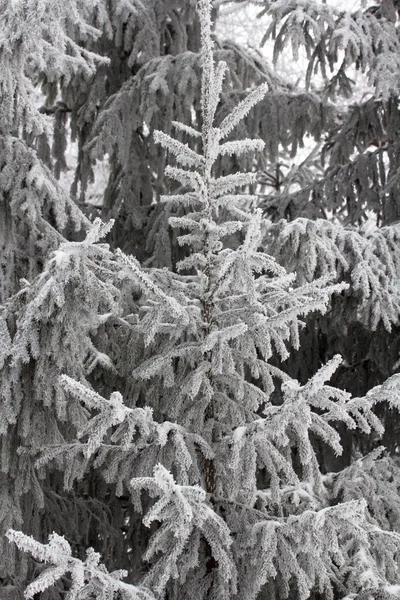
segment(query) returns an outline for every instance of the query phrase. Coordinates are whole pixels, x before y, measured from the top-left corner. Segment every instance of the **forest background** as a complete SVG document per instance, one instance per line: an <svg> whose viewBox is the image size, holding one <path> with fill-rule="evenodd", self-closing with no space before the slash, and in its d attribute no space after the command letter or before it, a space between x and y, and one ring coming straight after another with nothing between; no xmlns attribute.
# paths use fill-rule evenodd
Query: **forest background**
<svg viewBox="0 0 400 600"><path fill-rule="evenodd" d="M399 414L400 216L399 95L400 77L399 7L396 0L343 7L310 0L205 1L185 0L0 0L0 242L1 246L0 317L1 598L39 597L44 599L185 598L390 598L399 597ZM255 7L273 56L270 62L262 51L225 38L224 16L234 5Z"/></svg>

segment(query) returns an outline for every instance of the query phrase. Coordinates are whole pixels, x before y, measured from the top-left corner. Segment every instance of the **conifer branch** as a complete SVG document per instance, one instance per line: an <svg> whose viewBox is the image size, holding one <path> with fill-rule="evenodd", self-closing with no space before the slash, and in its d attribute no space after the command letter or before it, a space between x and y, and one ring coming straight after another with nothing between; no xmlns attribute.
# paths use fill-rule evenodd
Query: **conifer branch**
<svg viewBox="0 0 400 600"><path fill-rule="evenodd" d="M33 557L42 562L53 565L45 569L25 590L25 598L32 599L37 594L45 591L68 573L71 575L72 585L67 595L68 600L76 600L80 598L91 598L93 593L101 600L112 597L118 591L124 600L154 600L154 597L148 589L125 583L119 580L126 577L128 573L123 570L109 573L103 565L99 563L100 555L91 548L87 549L87 556L85 562L73 557L71 547L65 538L55 533L49 535L49 544L41 544L31 537L10 529L7 533L8 540L15 543L19 549L30 553Z"/></svg>

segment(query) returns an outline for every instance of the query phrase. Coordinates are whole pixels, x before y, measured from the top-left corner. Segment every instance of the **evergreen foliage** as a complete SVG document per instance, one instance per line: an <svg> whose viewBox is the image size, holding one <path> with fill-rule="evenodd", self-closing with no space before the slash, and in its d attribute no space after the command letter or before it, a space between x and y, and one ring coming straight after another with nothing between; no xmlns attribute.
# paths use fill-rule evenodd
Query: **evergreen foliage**
<svg viewBox="0 0 400 600"><path fill-rule="evenodd" d="M398 340L400 267L397 188L398 66L397 6L390 0L351 13L309 0L257 1L272 20L266 35L275 38L275 60L290 42L295 59L304 45L308 63L304 89L287 84L263 59L234 42L217 40L212 25L224 3L207 0L94 1L2 0L0 46L0 192L1 196L0 419L0 597L53 600L258 599L393 599L399 597L399 469L396 430L400 400ZM369 77L372 96L349 108L337 100L352 93L351 65ZM101 206L91 205L87 194L100 160L108 162L108 183ZM68 170L68 135L77 145L77 163L69 193L62 184L61 173ZM314 146L306 160L297 159L298 150L311 141ZM363 224L373 213L377 225L371 232ZM316 69L322 73L321 89L313 82ZM295 163L285 172L281 164L289 159Z"/></svg>

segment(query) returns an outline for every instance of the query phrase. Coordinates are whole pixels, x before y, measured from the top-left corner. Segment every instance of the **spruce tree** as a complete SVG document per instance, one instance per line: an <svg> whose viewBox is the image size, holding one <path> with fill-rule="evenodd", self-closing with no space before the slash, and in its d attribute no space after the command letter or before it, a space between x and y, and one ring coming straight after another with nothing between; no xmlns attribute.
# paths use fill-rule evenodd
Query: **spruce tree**
<svg viewBox="0 0 400 600"><path fill-rule="evenodd" d="M389 598L398 597L397 463L380 448L352 462L348 451L346 469L325 476L326 448L342 453L341 428L360 431L376 441L385 431L376 413L380 406L399 407L399 379L396 375L352 399L348 391L327 384L342 363L331 340L326 355L316 361L303 360L323 327L338 327L340 311L352 307L351 317L373 329L381 322L389 330L397 320L395 229L387 227L370 238L339 223L287 214L291 221L274 222L273 203L261 204L271 220L257 207L255 166L262 167L290 134L295 147L306 135L301 125L314 106L322 108L309 133L318 137L338 111L314 93L295 93L237 44L213 42L210 0L195 2L62 3L8 2L1 17L8 28L1 49L7 75L0 91L5 99L1 183L4 209L9 218L3 263L7 275L1 317L2 341L2 578L5 597L17 597L26 585L26 597L61 598L252 598ZM106 153L110 162L110 180L101 209L104 223L84 201L94 162ZM71 197L56 183L65 162L67 119L80 148ZM299 33L299 6L271 3L273 21L295 14L277 40ZM48 96L41 111L32 102L32 81ZM278 132L270 111L296 117ZM307 4L300 11L315 10L325 28L324 6ZM44 126L53 116L54 132ZM11 34L17 22L21 36Z"/></svg>
<svg viewBox="0 0 400 600"><path fill-rule="evenodd" d="M291 44L295 59L301 47L305 50L307 67L304 84L333 108L331 123L314 116L323 128L322 138L310 155L312 160L300 161L281 178L279 190L264 186L264 206L267 213L276 223L275 234L268 239L265 246L287 269L296 271L302 281L311 281L315 274L334 269L340 280L348 282L350 287L346 293L335 298L328 319L313 318L308 321L301 340L301 350L293 360L290 373L305 382L320 362L338 352L345 359L334 380L337 385L359 396L398 371L399 305L397 280L399 275L398 232L398 70L399 52L397 3L390 0L345 8L314 2L275 3L261 2L272 23L264 36L274 38L274 59ZM396 412L383 408L378 411L385 424L384 443L392 454L396 453L399 422ZM347 449L340 466L347 466L361 444L364 452L375 447L375 441L347 435ZM337 468L332 456L325 456L326 468ZM291 221L290 230L278 219L282 217ZM281 154L280 162L285 162L288 157ZM363 82L360 90L357 82L361 77Z"/></svg>

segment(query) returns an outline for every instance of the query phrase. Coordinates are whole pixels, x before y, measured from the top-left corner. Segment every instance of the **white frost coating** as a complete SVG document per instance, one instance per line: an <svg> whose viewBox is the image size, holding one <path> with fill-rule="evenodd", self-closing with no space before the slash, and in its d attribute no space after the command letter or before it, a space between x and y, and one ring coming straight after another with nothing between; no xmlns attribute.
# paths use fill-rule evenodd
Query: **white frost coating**
<svg viewBox="0 0 400 600"><path fill-rule="evenodd" d="M116 528L100 500L89 507L91 524L100 513L99 544L121 534L126 561L147 561L141 583L152 591L119 582L122 572L108 573L100 564L98 554L89 551L86 561L75 560L66 541L54 534L46 546L11 532L10 539L48 566L30 586L27 593L42 592L71 572L70 597L99 600L175 596L229 600L235 597L257 600L258 595L309 598L315 591L332 598L340 588L364 595L372 584L380 592L394 585L400 536L388 530L400 504L392 460L378 453L355 462L342 472L321 476L320 459L327 445L338 455L342 450L339 426L380 435L383 429L372 408L380 401L399 407L398 376L372 390L365 398L355 398L328 383L342 360L337 356L325 363L313 352L314 376L304 383L302 371L292 379L283 370L291 348L299 348L304 318L314 311L327 312L331 296L348 288L342 284L331 285L332 273L340 267L368 305L389 289L386 271L377 279L366 244L353 232L304 219L271 224L254 205L250 192L256 174L218 168L245 154L252 165L252 152L264 150L262 140L225 141L269 86L242 91L244 100L224 118L217 116L234 78L222 92L226 65L215 61L211 33L211 2L200 0L202 81L201 114L191 115L201 131L175 124L176 138L157 131L154 138L174 159L164 174L174 179L176 192L164 206L173 232L154 226L152 238L164 234L175 241L177 268L154 268L119 250L114 253L100 241L113 225L96 219L83 242L62 244L45 266L42 275L20 292L17 325L5 310L3 361L13 378L6 379L5 427L17 423L25 438L38 406L50 422L43 447L33 449L38 468L62 469L68 497L74 497L74 485L91 473L105 481L106 499L112 490L111 505L123 511ZM162 100L171 91L166 73L185 60L198 67L194 53L156 57L152 73L145 62L134 77L133 89L143 72L149 93ZM122 155L132 143L129 131L119 131L119 111L129 111L131 80L127 82L100 113L107 116L106 133ZM120 38L141 29L140 18L151 14L144 1L120 2L108 24L112 31L119 15L125 19ZM319 3L278 0L270 9L300 28ZM304 252L298 280L265 251L265 237L277 233L277 248L292 256ZM396 302L375 305L371 323L396 323ZM22 491L31 487L43 504L34 470L29 467L18 481ZM31 403L17 411L23 378L35 381ZM138 514L149 529L143 539L130 538ZM42 186L46 173L35 167L26 179L30 186ZM23 447L16 456L29 466L32 447ZM396 510L389 516L385 503L388 496ZM21 211L33 210L26 194ZM121 200L124 211L130 207L129 194ZM308 26L318 40L317 20ZM322 7L326 20L339 16ZM150 124L141 132L148 143ZM123 165L122 189L129 175ZM14 515L6 501L3 514ZM367 273L354 266L354 255ZM384 248L384 240L376 237L377 246ZM58 226L66 216L60 208ZM340 29L339 38L351 43ZM151 106L144 120L151 121Z"/></svg>

